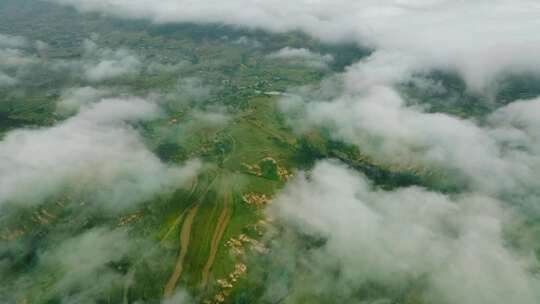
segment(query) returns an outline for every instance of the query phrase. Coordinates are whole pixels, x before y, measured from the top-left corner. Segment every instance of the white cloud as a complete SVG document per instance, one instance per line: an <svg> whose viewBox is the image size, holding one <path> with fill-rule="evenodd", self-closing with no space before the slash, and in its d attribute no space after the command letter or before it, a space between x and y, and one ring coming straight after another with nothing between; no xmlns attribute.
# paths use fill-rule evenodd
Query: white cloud
<svg viewBox="0 0 540 304"><path fill-rule="evenodd" d="M0 72L0 88L4 87L8 87L14 85L18 82L17 79L13 78L6 74L1 71Z"/></svg>
<svg viewBox="0 0 540 304"><path fill-rule="evenodd" d="M0 49L0 68L15 68L25 66L37 62L36 58L25 54L21 50L15 49L11 49Z"/></svg>
<svg viewBox="0 0 540 304"><path fill-rule="evenodd" d="M124 49L113 50L100 48L91 40L86 40L84 43L85 55L83 66L85 78L90 81L97 82L122 76L138 72L141 66L141 63L138 58L129 51Z"/></svg>
<svg viewBox="0 0 540 304"><path fill-rule="evenodd" d="M378 51L367 58L356 63L349 67L347 73L345 73L344 78L348 90L358 92L376 86L394 85L399 83L406 79L411 79L414 72L425 72L427 68L415 58L402 53L396 52Z"/></svg>
<svg viewBox="0 0 540 304"><path fill-rule="evenodd" d="M56 293L62 295L62 303L94 303L96 299L103 296L103 291L118 283L122 282L123 275L110 269L108 264L112 262L118 262L124 257L130 255L136 247L134 242L125 231L102 228L94 228L79 235L66 238L60 241L52 248L40 254L39 260L42 267L50 272L57 272L62 273L51 289Z"/></svg>
<svg viewBox="0 0 540 304"><path fill-rule="evenodd" d="M243 36L231 42L234 44L250 47L253 48L259 48L263 46L263 44L259 41L253 38L245 37L247 36Z"/></svg>
<svg viewBox="0 0 540 304"><path fill-rule="evenodd" d="M185 291L181 290L177 292L174 295L169 298L163 300L161 304L184 304L193 303L193 301L189 294Z"/></svg>
<svg viewBox="0 0 540 304"><path fill-rule="evenodd" d="M409 57L422 67L453 69L461 73L472 88L480 89L486 86L499 74L506 71L524 71L539 72L540 60L537 55L540 50L540 38L537 33L540 17L540 6L536 0L481 0L463 1L441 0L320 0L266 1L244 0L223 1L163 0L150 3L142 0L50 0L59 3L72 5L84 11L97 11L125 17L148 18L156 22L218 22L226 24L261 28L276 32L300 30L327 41L350 41L372 46L381 51Z"/></svg>
<svg viewBox="0 0 540 304"><path fill-rule="evenodd" d="M53 127L33 130L20 129L7 133L0 143L0 204L12 203L21 204L39 204L46 198L64 193L80 194L108 210L120 210L145 201L162 192L174 189L195 175L199 166L198 162L191 162L182 167L170 167L164 164L144 146L136 131L125 122L151 119L157 117L159 110L156 105L137 98L125 99L106 99L81 109L77 115Z"/></svg>
<svg viewBox="0 0 540 304"><path fill-rule="evenodd" d="M88 80L92 81L97 82L117 77L136 72L138 67L140 63L136 58L123 51L118 51L112 56L115 58L109 59L100 60L96 66L87 65L85 75Z"/></svg>
<svg viewBox="0 0 540 304"><path fill-rule="evenodd" d="M76 77L93 84L102 82L108 80L117 79L126 76L139 73L142 69L143 65L137 55L125 48L112 49L100 46L93 40L86 38L81 46L82 50L82 56L78 59L63 60L59 59L46 61L42 60L40 63L55 72L69 73ZM44 52L46 48L37 51Z"/></svg>
<svg viewBox="0 0 540 304"><path fill-rule="evenodd" d="M212 95L212 91L216 88L209 85L199 78L193 77L183 77L178 80L175 87L175 92L169 94L167 98L167 106L170 110L174 111L178 111L190 105L200 105L209 99Z"/></svg>
<svg viewBox="0 0 540 304"><path fill-rule="evenodd" d="M451 14L457 5L471 9L470 14L480 20L473 31L489 31L490 27L499 24L503 32L514 27L506 21L512 20L521 8L503 5L505 1L490 2L490 8L495 10L499 23L483 19L482 1L448 3L444 1L407 1L389 11L385 1L378 4L379 9L372 17L382 22L373 29L381 35L371 40L378 49L369 57L349 67L346 72L323 81L317 89L312 86L298 89L280 101L294 128L300 132L322 127L334 138L353 144L384 166L397 164L404 168L427 168L454 178L468 186L458 198L452 198L415 188L387 191L375 190L361 177L335 164L324 163L316 167L310 178L302 176L279 196L274 210L287 224L325 236L329 240L322 252L314 253L309 262L324 268L311 271L314 275L323 272L330 260L343 267L340 271L344 278L336 283L326 280L320 285L341 288L367 281L375 281L387 286L406 286L406 282L427 274L429 292L424 295L426 302L459 303L533 303L538 301L537 282L527 271L535 262L514 252L503 238L502 228L509 228L504 214L512 210L519 210L519 214L508 215L515 219L524 215L536 218L539 214L537 208L540 165L540 99L516 101L487 116L484 122L462 119L445 113L429 113L416 106L408 104L393 86L405 80L415 80L415 73L423 73L435 68L459 71L472 88L481 90L505 69L526 71L525 63L536 65L537 59L525 53L538 47L530 28L514 28L514 33L521 31L519 38L484 34L503 46L495 51L490 51L463 36L453 36L455 29L464 25L450 25L436 16L445 16L444 7ZM510 59L521 38L531 43L521 51L525 57ZM428 20L434 24L423 24L430 32L418 27L417 38L407 36L408 28ZM410 24L401 19L403 13L419 10L417 16L410 16ZM438 38L439 31L449 42L457 44L449 46ZM394 26L391 32L379 31ZM531 16L535 14L534 8L529 7ZM511 12L499 11L506 6ZM454 19L468 18L457 14ZM535 23L529 18L524 23Z"/></svg>
<svg viewBox="0 0 540 304"><path fill-rule="evenodd" d="M49 49L49 45L46 43L40 40L37 40L34 44L37 51L42 52L44 52L48 50Z"/></svg>
<svg viewBox="0 0 540 304"><path fill-rule="evenodd" d="M284 111L295 116L292 123L300 130L306 130L314 126L330 128L333 137L359 146L361 150L380 162L410 166L446 169L469 179L474 187L490 193L501 193L507 191L518 193L526 186L537 186L536 172L540 167L539 147L540 143L538 120L540 100L533 100L511 105L498 111L491 120L492 126L481 127L473 122L442 113L426 113L419 109L407 106L404 101L394 90L387 87L375 87L363 95L345 95L330 101L318 101L304 102L297 96L282 101ZM519 123L511 123L516 116L520 118Z"/></svg>
<svg viewBox="0 0 540 304"><path fill-rule="evenodd" d="M315 68L324 69L328 68L328 64L334 61L333 56L328 54L324 55L314 52L304 48L297 48L285 47L285 48L270 54L266 57L273 59L280 59L287 60L294 64L298 64L307 66Z"/></svg>
<svg viewBox="0 0 540 304"><path fill-rule="evenodd" d="M27 46L27 41L24 37L18 36L14 36L2 34L0 32L0 48L19 48Z"/></svg>
<svg viewBox="0 0 540 304"><path fill-rule="evenodd" d="M87 105L96 102L100 100L104 97L111 94L110 90L102 89L98 89L91 87L81 87L77 88L72 88L68 89L63 92L59 102L57 104L57 111L63 114L71 114L77 112L81 106Z"/></svg>
<svg viewBox="0 0 540 304"><path fill-rule="evenodd" d="M27 41L25 38L17 36L11 36L0 34L0 88L13 86L19 82L18 75L21 72L27 67L37 62L37 58L36 58L20 48L27 46Z"/></svg>
<svg viewBox="0 0 540 304"><path fill-rule="evenodd" d="M309 235L322 236L328 241L320 248L296 253L300 259L305 259L302 265L309 265L317 279L328 284L315 284L310 288L325 290L336 288L333 292L343 297L350 286L358 287L367 282L373 282L389 286L406 286L410 280L428 279L422 297L429 303L466 304L489 303L514 303L518 304L535 303L540 300L537 293L539 281L527 270L535 261L508 248L503 238L502 227L507 220L507 216L497 201L484 196L466 195L452 199L441 194L414 187L389 191L378 190L372 187L365 177L335 162L324 161L318 164L308 176L301 174L278 195L271 209L271 214L288 225L296 227ZM333 275L332 283L324 279L334 262L341 266L337 276Z"/></svg>

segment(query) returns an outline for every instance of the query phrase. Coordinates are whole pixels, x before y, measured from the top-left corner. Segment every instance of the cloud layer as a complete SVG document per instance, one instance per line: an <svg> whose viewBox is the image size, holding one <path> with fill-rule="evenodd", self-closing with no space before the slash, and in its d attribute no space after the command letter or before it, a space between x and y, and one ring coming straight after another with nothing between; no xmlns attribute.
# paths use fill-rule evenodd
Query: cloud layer
<svg viewBox="0 0 540 304"><path fill-rule="evenodd" d="M538 184L537 172L540 167L540 130L538 123L540 99L515 102L498 110L486 118L487 122L481 125L476 122L441 113L428 113L417 107L408 105L402 97L392 88L385 86L375 86L356 94L355 89L327 100L311 96L291 95L281 101L283 111L290 115L293 126L300 131L320 127L328 129L332 137L356 145L365 153L382 163L399 165L404 167L429 168L440 170L466 181L474 191L499 195L506 193L533 193ZM325 94L320 93L320 98Z"/></svg>
<svg viewBox="0 0 540 304"><path fill-rule="evenodd" d="M260 28L276 32L299 30L329 42L350 41L374 47L378 56L404 56L409 58L410 65L405 69L415 71L429 68L450 69L460 72L473 89L482 89L503 72L538 72L539 60L537 55L540 50L540 38L537 34L540 17L540 4L533 0L494 0L455 1L445 0L377 0L341 0L335 1L325 0L263 1L247 0L221 1L163 0L155 2L124 0L50 0L58 3L72 5L83 11L97 11L124 17L139 18L148 18L156 22L211 22Z"/></svg>
<svg viewBox="0 0 540 304"><path fill-rule="evenodd" d="M110 230L106 228L95 228L78 235L67 238L57 243L55 247L41 253L39 257L40 267L54 273L60 272L61 276L51 289L54 294L61 296L63 303L95 303L98 298L103 297L103 291L109 289L113 286L120 286L125 279L124 274L115 271L110 267L110 263L119 261L127 256L132 255L137 246L136 242L128 236L127 232L120 230Z"/></svg>
<svg viewBox="0 0 540 304"><path fill-rule="evenodd" d="M276 198L270 213L287 224L300 230L302 234L323 238L327 241L320 247L311 250L301 249L296 254L299 264L306 265L309 274L302 279L313 283L302 284L302 280L295 282L297 287L291 289L287 300L293 303L306 287L312 293L333 293L351 301L355 298L355 290L368 283L381 284L393 290L402 290L422 280L421 299L426 303L470 304L485 303L535 303L540 300L537 290L540 282L529 271L535 260L509 249L503 236L503 226L508 222L508 216L499 202L488 197L479 195L465 195L454 198L415 187L386 191L375 189L365 177L336 162L325 161L318 164L309 175L301 174Z"/></svg>
<svg viewBox="0 0 540 304"><path fill-rule="evenodd" d="M31 42L23 37L0 34L0 88L7 88L28 81L32 81L32 74L38 72L44 73L58 74L62 76L68 75L72 77L86 82L97 83L109 80L118 79L141 72L143 66L141 60L132 52L125 48L113 49L101 47L92 39L85 39L81 45L81 57L74 59L64 59L48 58L47 53L48 45L39 40Z"/></svg>
<svg viewBox="0 0 540 304"><path fill-rule="evenodd" d="M149 199L153 196L167 190L172 190L195 175L199 165L195 162L183 167L170 167L164 164L146 148L137 133L128 123L156 118L160 112L157 106L144 100L136 98L104 99L104 100L82 108L77 115L53 127L31 130L19 129L6 134L0 145L0 204L12 203L33 205L62 192L90 195L92 200L108 210L121 210ZM27 191L30 187L34 191Z"/></svg>

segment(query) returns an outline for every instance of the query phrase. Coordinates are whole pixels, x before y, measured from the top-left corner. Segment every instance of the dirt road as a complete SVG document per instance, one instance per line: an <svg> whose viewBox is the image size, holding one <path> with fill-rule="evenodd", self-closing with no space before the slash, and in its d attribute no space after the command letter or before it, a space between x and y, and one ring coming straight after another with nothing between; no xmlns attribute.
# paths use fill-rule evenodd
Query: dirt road
<svg viewBox="0 0 540 304"><path fill-rule="evenodd" d="M181 275L183 270L183 266L186 255L188 251L190 239L192 225L198 210L199 206L198 204L190 209L182 226L180 236L180 250L175 267L165 287L164 294L164 298L171 297Z"/></svg>

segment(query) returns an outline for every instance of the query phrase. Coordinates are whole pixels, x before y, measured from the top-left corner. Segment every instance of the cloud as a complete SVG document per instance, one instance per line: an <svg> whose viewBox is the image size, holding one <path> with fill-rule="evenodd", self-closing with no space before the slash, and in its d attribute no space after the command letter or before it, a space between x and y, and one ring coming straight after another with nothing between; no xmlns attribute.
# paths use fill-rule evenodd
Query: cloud
<svg viewBox="0 0 540 304"><path fill-rule="evenodd" d="M39 206L39 210L48 209L50 200L60 198L71 203L62 208L62 213L54 215L56 220L42 226L32 224L24 227L25 235L10 241L3 241L0 247L0 275L5 279L0 289L0 294L8 303L39 299L69 303L97 303L123 289L131 277L131 273L126 273L126 265L133 266L134 261L148 257L139 253L150 248L162 257L166 254L155 244L130 230L116 228L119 215L123 215L158 196L172 192L194 178L202 166L199 161L193 160L181 165L168 165L161 162L146 146L136 129L136 123L160 117L161 111L157 104L136 97L103 97L108 91L86 87L67 90L62 97L69 99L66 103L75 115L48 128L30 129L19 129L5 134L0 144L0 205L7 229L14 218L8 218L22 209ZM34 257L31 265L24 261L25 271L13 268L28 256ZM34 233L40 233L39 243L33 237ZM47 282L47 288L42 288L42 282Z"/></svg>
<svg viewBox="0 0 540 304"><path fill-rule="evenodd" d="M234 44L245 46L252 48L261 48L263 45L264 44L257 40L256 39L245 36L241 36L241 37L231 42Z"/></svg>
<svg viewBox="0 0 540 304"><path fill-rule="evenodd" d="M130 74L137 73L141 67L141 63L138 58L129 51L124 49L114 50L103 48L105 49L100 49L94 41L90 40L86 40L83 44L85 52L84 57L85 62L83 63L84 75L86 79L92 82L98 82Z"/></svg>
<svg viewBox="0 0 540 304"><path fill-rule="evenodd" d="M344 76L344 80L347 86L348 90L357 92L368 89L375 86L386 86L399 84L405 80L414 79L413 75L416 73L426 72L427 67L420 62L415 58L405 54L397 52L377 51L367 58L350 66Z"/></svg>
<svg viewBox="0 0 540 304"><path fill-rule="evenodd" d="M473 89L482 89L502 73L528 71L538 73L539 60L537 55L540 50L540 39L537 34L540 6L535 0L491 0L458 1L444 0L361 0L323 0L314 2L306 0L282 1L262 1L245 0L223 1L162 0L155 3L127 0L50 0L58 3L74 6L83 11L97 11L124 17L147 18L157 22L174 22L219 23L260 28L275 32L283 32L299 30L329 42L346 41L368 45L387 54L398 54L412 58L417 63L410 68L424 67L455 70L461 74Z"/></svg>
<svg viewBox="0 0 540 304"><path fill-rule="evenodd" d="M188 115L180 119L173 119L169 125L157 127L155 130L157 135L155 136L162 142L173 143L181 145L190 143L194 139L198 140L198 135L202 132L209 132L209 130L221 130L233 121L232 116L227 112L226 108L218 107L207 107L203 109L191 109Z"/></svg>
<svg viewBox="0 0 540 304"><path fill-rule="evenodd" d="M24 66L32 64L38 61L34 58L25 54L21 50L15 49L0 49L0 67L7 68L15 68Z"/></svg>
<svg viewBox="0 0 540 304"><path fill-rule="evenodd" d="M271 59L279 59L286 60L293 64L304 65L310 67L321 69L326 69L330 63L334 61L333 56L328 54L324 55L310 51L309 49L301 48L297 48L285 47L285 48L270 54L267 57Z"/></svg>
<svg viewBox="0 0 540 304"><path fill-rule="evenodd" d="M167 96L167 108L172 111L180 111L189 106L193 106L198 107L203 106L205 102L209 100L217 88L208 84L200 78L194 77L183 77L178 80L174 88L174 91Z"/></svg>
<svg viewBox="0 0 540 304"><path fill-rule="evenodd" d="M136 243L131 239L125 231L119 230L112 230L103 227L92 229L78 235L61 240L52 248L41 253L39 257L40 267L55 273L60 273L51 289L54 294L61 296L63 303L94 303L96 299L103 296L103 291L109 289L113 286L120 286L124 275L110 267L110 262L119 262L123 258L130 256L136 247Z"/></svg>
<svg viewBox="0 0 540 304"><path fill-rule="evenodd" d="M443 113L429 113L416 106L408 104L396 90L389 86L381 85L380 74L375 73L366 73L366 69L351 69L342 76L343 87L337 90L335 82L319 91L304 89L281 100L282 110L290 116L290 121L297 131L303 132L316 127L330 129L330 136L358 146L362 151L382 163L446 170L446 174L457 175L475 189L492 193L519 193L523 191L529 193L537 184L536 172L540 166L539 147L540 143L538 119L540 99L516 102L500 109L486 118L489 123L482 124Z"/></svg>
<svg viewBox="0 0 540 304"><path fill-rule="evenodd" d="M188 293L182 290L178 291L174 295L169 298L163 300L161 304L182 304L193 303L192 299Z"/></svg>
<svg viewBox="0 0 540 304"><path fill-rule="evenodd" d="M35 205L50 197L66 193L81 195L105 210L120 211L143 202L162 192L174 189L194 176L199 168L198 162L190 162L183 167L169 166L164 164L146 148L136 131L127 123L156 118L160 113L156 105L137 98L117 98L104 100L82 108L77 115L50 128L32 129L20 129L7 133L0 144L0 205L9 204Z"/></svg>
<svg viewBox="0 0 540 304"><path fill-rule="evenodd" d="M321 237L326 240L323 245L309 249L299 246L291 256L296 256L308 271L302 279L316 283L312 285L297 282L291 290L288 300L294 301L294 297L307 288L311 293L332 292L350 300L359 295L355 291L368 283L380 284L394 290L402 290L415 281L427 280L420 297L428 303L466 304L489 303L534 303L540 300L537 290L540 282L527 270L536 263L526 254L519 253L508 247L503 235L503 226L507 224L509 216L500 202L483 195L462 195L454 198L415 187L386 191L374 188L364 176L334 161L324 161L317 164L310 174L300 174L276 197L269 213L288 227L295 227L304 235Z"/></svg>
<svg viewBox="0 0 540 304"><path fill-rule="evenodd" d="M104 97L111 94L110 90L103 89L98 89L91 87L81 87L77 88L71 88L64 91L61 96L60 100L57 104L57 111L64 114L71 114L75 113L83 106L91 104L96 102L100 100Z"/></svg>
<svg viewBox="0 0 540 304"><path fill-rule="evenodd" d="M99 38L95 35L91 35L92 39L85 39L80 47L82 52L80 58L74 59L54 59L42 58L40 64L47 70L52 73L62 73L92 84L93 85L108 80L119 79L125 76L135 75L141 72L143 68L143 64L136 54L125 48L112 49L100 46L93 40ZM42 45L39 47L36 46L38 52L43 53L47 51L47 46Z"/></svg>
<svg viewBox="0 0 540 304"><path fill-rule="evenodd" d="M4 87L8 87L14 85L18 82L17 79L14 78L7 75L1 71L0 72L0 88Z"/></svg>
<svg viewBox="0 0 540 304"><path fill-rule="evenodd" d="M206 84L201 79L193 77L187 77L179 80L176 88L179 94L181 99L185 101L200 103L206 100L211 96L211 92L212 88Z"/></svg>
<svg viewBox="0 0 540 304"><path fill-rule="evenodd" d="M21 67L35 63L37 60L34 56L30 55L23 49L28 45L26 38L18 36L11 36L0 34L0 69L5 68L16 68Z"/></svg>
<svg viewBox="0 0 540 304"><path fill-rule="evenodd" d="M20 81L18 76L26 68L38 62L36 57L21 49L27 46L27 41L25 38L18 36L12 36L0 34L0 88L6 87L10 87L19 83Z"/></svg>
<svg viewBox="0 0 540 304"><path fill-rule="evenodd" d="M49 45L46 43L40 40L37 40L34 44L37 51L40 52L44 52L48 50L49 49Z"/></svg>
<svg viewBox="0 0 540 304"><path fill-rule="evenodd" d="M386 191L373 188L364 177L335 163L327 162L318 165L310 175L302 175L279 195L273 208L277 218L305 233L324 237L328 241L322 249L307 253L300 244L285 255L300 256L301 265L319 265L292 270L299 280L320 284L321 291L308 291L317 294L355 294L360 282L374 282L389 289L383 295L392 298L392 290L402 290L408 286L423 286L422 300L428 303L534 303L539 301L537 278L529 271L538 265L534 254L535 240L514 247L522 236L534 232L530 225L540 214L538 206L540 157L540 99L517 100L487 115L480 121L465 119L443 113L431 113L405 99L393 86L392 70L399 67L372 63L368 60L348 69L346 73L327 79L319 85L295 89L280 101L283 112L287 114L295 130L303 132L318 128L326 129L332 138L352 144L384 166L397 164L402 168L421 168L443 174L458 181L460 195L450 197L420 188L409 188ZM516 221L530 221L525 227L517 229L513 226ZM322 279L328 273L339 273L339 279ZM301 298L303 290L287 291ZM280 247L291 242L279 241Z"/></svg>
<svg viewBox="0 0 540 304"><path fill-rule="evenodd" d="M68 220L59 225L49 226L46 234L40 236L39 243L35 240L22 238L4 243L0 250L0 271L3 280L0 289L0 294L5 303L17 303L27 301L58 301L62 303L97 303L111 296L114 291L121 290L130 275L125 272L124 264L137 258L141 249L153 246L152 242L138 237L120 228L96 227L80 230L81 222ZM13 273L13 268L15 264L30 256L34 257L31 265L25 262L25 271ZM45 281L48 288L41 288ZM70 218L77 217L74 213Z"/></svg>
<svg viewBox="0 0 540 304"><path fill-rule="evenodd" d="M18 36L14 36L2 34L0 32L0 48L19 48L27 46L28 42L27 41L24 37Z"/></svg>

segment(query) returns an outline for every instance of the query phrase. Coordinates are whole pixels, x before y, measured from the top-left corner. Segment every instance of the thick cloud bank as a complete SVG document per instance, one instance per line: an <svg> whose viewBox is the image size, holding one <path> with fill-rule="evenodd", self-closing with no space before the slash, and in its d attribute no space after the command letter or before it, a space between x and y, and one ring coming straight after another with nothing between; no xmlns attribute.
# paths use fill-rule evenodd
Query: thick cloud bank
<svg viewBox="0 0 540 304"><path fill-rule="evenodd" d="M299 129L308 129L315 126L331 128L333 137L359 146L363 151L379 161L409 165L445 168L459 172L473 181L476 187L489 191L518 189L521 184L535 183L535 176L540 164L539 150L540 144L538 120L540 100L536 99L514 103L497 111L488 118L489 124L482 127L472 121L441 113L427 113L417 108L408 106L396 91L388 87L374 87L364 94L347 94L331 100L305 100L299 96L292 96L282 101L284 111L290 114L294 112L293 124Z"/></svg>
<svg viewBox="0 0 540 304"><path fill-rule="evenodd" d="M261 28L276 32L300 30L326 41L350 41L374 47L377 55L387 62L396 56L408 58L406 67L400 62L398 68L402 71L420 71L427 68L451 69L460 72L472 88L480 89L487 85L503 72L539 72L540 60L537 55L540 50L540 36L538 30L540 23L540 4L533 0L483 0L461 1L439 0L359 0L319 0L267 1L245 0L220 1L164 0L151 2L139 0L49 0L58 3L72 5L84 11L97 11L124 17L139 18L148 18L156 22L212 22Z"/></svg>
<svg viewBox="0 0 540 304"><path fill-rule="evenodd" d="M509 303L523 304L536 303L540 300L538 292L539 282L529 271L530 261L528 255L520 255L508 248L503 237L502 227L507 220L507 216L497 201L481 195L466 195L453 199L444 195L413 187L391 191L382 191L372 187L365 177L336 162L325 161L318 164L308 176L301 174L276 198L272 210L274 215L308 235L323 236L327 241L321 248L303 251L298 256L316 278L306 277L315 285L306 284L315 293L333 292L343 298L356 287L369 282L400 289L415 281L424 281L421 298L427 303L471 304L486 303L500 304ZM291 290L288 298L293 304L297 291Z"/></svg>
<svg viewBox="0 0 540 304"><path fill-rule="evenodd" d="M314 265L307 276L313 283L323 279L326 273L339 273L336 280L329 280L319 285L339 290L338 294L353 293L363 283L375 283L398 290L422 282L422 303L538 303L538 279L534 270L538 264L534 251L537 242L531 240L524 246L515 246L521 237L531 234L536 235L534 226L538 218L540 151L540 99L516 100L477 120L467 119L444 113L433 113L405 99L393 85L398 81L392 72L409 64L406 57L397 56L389 64L375 55L349 68L344 74L325 79L320 85L299 88L281 100L282 110L288 114L293 127L300 132L322 127L335 139L352 144L383 166L431 170L457 181L459 195L448 196L417 187L386 191L374 188L362 176L335 163L323 161L308 176L302 175L277 198L274 210L277 218L307 234L319 235L327 240L323 247L311 252L300 247L293 250L297 255L307 257L303 264ZM513 231L515 221L528 221L518 232Z"/></svg>
<svg viewBox="0 0 540 304"><path fill-rule="evenodd" d="M119 210L147 200L163 191L173 189L195 175L199 165L196 161L183 167L170 167L164 164L145 147L137 133L128 123L155 118L160 113L157 106L144 100L135 98L123 99L106 99L82 108L77 115L53 127L38 129L20 129L8 133L0 143L0 203L37 204L50 197L64 193L87 194L96 202L111 210Z"/></svg>

